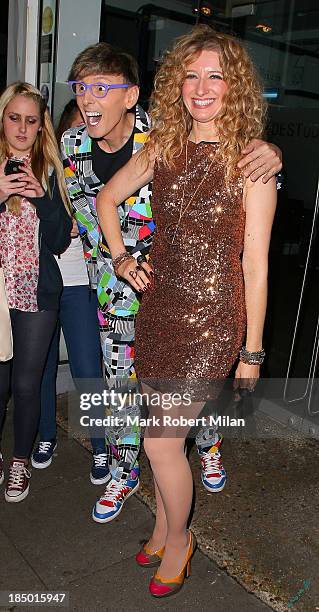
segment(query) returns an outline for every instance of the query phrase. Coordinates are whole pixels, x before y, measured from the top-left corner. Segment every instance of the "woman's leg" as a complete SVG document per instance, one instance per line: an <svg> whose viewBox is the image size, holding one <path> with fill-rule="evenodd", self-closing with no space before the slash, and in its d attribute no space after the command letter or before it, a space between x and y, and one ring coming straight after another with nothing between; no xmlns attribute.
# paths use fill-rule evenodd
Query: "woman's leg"
<svg viewBox="0 0 319 612"><path fill-rule="evenodd" d="M46 442L51 441L56 439L56 382L58 363L58 357L60 333L60 326L58 322L50 346L46 362L41 385L41 411L39 427L39 439Z"/></svg>
<svg viewBox="0 0 319 612"><path fill-rule="evenodd" d="M5 417L6 408L9 397L10 389L10 384L11 366L12 360L0 363L0 442L1 444L2 431L4 423Z"/></svg>
<svg viewBox="0 0 319 612"><path fill-rule="evenodd" d="M102 382L102 368L101 364L102 358L97 313L98 306L96 292L92 291L89 286L81 285L77 286L65 286L63 292L60 307L60 320L67 348L71 373L80 394L82 390L81 379L84 386L83 391L101 392L99 386ZM93 452L105 452L105 438L98 433L91 432L91 440ZM95 416L104 416L100 414Z"/></svg>
<svg viewBox="0 0 319 612"><path fill-rule="evenodd" d="M19 311L15 311L12 317L12 325L14 349L12 379L12 388L14 403L14 427L15 439L14 454L15 458L28 460L37 430L40 412L40 395L41 381L49 347L57 321L57 311L44 311L32 313Z"/></svg>
<svg viewBox="0 0 319 612"><path fill-rule="evenodd" d="M160 425L155 424L148 427L145 434L144 445L145 451L150 461L155 483L155 490L157 505L155 527L148 544L150 550L157 550L165 544L165 552L159 570L160 576L164 578L172 578L179 574L183 567L189 543L187 527L193 496L193 478L185 451L185 440L191 429L192 420L197 418L203 407L203 402L195 402L189 403L179 390L181 402L178 406L173 401L168 404L169 398L163 403L164 395L161 400L162 407L152 409L148 417L155 417L154 422ZM143 382L142 389L143 397L148 397L149 405L153 406L152 397L161 395L151 387ZM163 415L169 416L173 425L163 425ZM175 400L178 393L174 393Z"/></svg>
<svg viewBox="0 0 319 612"><path fill-rule="evenodd" d="M167 535L165 543L165 552L159 570L160 576L164 578L173 578L182 570L188 547L187 523L191 507L193 491L193 480L189 464L184 451L185 438L160 438L146 437L144 443L145 450L151 464L152 469L159 491L165 513L167 524ZM163 529L164 525L161 503L159 507L158 529Z"/></svg>
<svg viewBox="0 0 319 612"><path fill-rule="evenodd" d="M95 292L85 285L69 286L64 287L61 304L60 320L67 347L72 377L76 380L79 379L102 379L102 370L101 363L102 357L100 343L97 313L97 297Z"/></svg>
<svg viewBox="0 0 319 612"><path fill-rule="evenodd" d="M158 550L164 546L166 541L167 535L167 522L165 510L162 498L157 484L153 473L154 486L155 490L156 506L156 517L154 529L152 535L147 544L147 546L152 550Z"/></svg>

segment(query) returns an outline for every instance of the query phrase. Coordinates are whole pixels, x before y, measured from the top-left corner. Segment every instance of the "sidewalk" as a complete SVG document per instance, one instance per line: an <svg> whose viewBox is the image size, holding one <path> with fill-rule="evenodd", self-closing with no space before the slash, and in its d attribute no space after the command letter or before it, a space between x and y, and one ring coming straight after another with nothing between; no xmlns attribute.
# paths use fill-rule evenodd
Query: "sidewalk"
<svg viewBox="0 0 319 612"><path fill-rule="evenodd" d="M75 440L70 440L60 427L58 446L53 464L45 470L33 470L29 496L19 504L7 504L3 498L3 484L1 488L0 519L0 591L69 591L70 601L69 610L92 612L98 611L117 612L136 612L156 610L179 612L205 612L209 610L216 612L262 612L270 609L238 584L212 561L197 550L192 565L192 575L180 593L169 599L159 601L151 598L148 592L148 582L153 570L145 570L136 565L134 558L142 540L152 531L153 519L150 511L135 495L129 499L120 516L111 523L104 525L94 523L90 516L92 505L104 488L93 486L88 479L91 462L90 453ZM12 447L12 426L9 414L4 433L3 454L8 460ZM11 605L4 609L20 611L42 609L34 607L15 607ZM45 606L50 610L59 608Z"/></svg>
<svg viewBox="0 0 319 612"><path fill-rule="evenodd" d="M199 462L195 446L190 453L190 462L195 484L194 512L192 516L191 527L195 534L201 551L249 592L254 594L267 605L278 612L282 612L291 609L304 612L319 612L319 550L318 546L319 472L319 446L318 441L273 420L257 409L247 420L247 425L240 435L233 435L230 428L224 428L223 462L228 474L228 480L225 489L217 495L210 495L201 485ZM142 450L140 459L142 478L137 497L142 499L148 507L154 510L154 494L149 464ZM60 395L58 417L63 429L68 430L68 412L75 398ZM250 408L245 404L244 411L247 417ZM82 438L82 445L88 442Z"/></svg>

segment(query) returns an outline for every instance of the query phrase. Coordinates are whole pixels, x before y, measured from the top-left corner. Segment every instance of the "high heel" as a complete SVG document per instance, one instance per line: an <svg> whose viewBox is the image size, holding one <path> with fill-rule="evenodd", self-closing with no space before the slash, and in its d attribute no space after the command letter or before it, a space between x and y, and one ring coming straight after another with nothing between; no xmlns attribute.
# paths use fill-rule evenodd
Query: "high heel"
<svg viewBox="0 0 319 612"><path fill-rule="evenodd" d="M149 590L152 596L157 597L157 598L170 596L178 592L182 587L184 583L184 580L190 576L191 564L191 558L193 555L197 544L195 536L189 530L189 544L184 564L180 573L172 579L167 579L163 578L156 572L149 584Z"/></svg>
<svg viewBox="0 0 319 612"><path fill-rule="evenodd" d="M137 554L135 558L137 563L141 566L146 567L154 567L160 564L164 553L165 547L163 547L153 552L149 547L148 549L145 542L141 549Z"/></svg>

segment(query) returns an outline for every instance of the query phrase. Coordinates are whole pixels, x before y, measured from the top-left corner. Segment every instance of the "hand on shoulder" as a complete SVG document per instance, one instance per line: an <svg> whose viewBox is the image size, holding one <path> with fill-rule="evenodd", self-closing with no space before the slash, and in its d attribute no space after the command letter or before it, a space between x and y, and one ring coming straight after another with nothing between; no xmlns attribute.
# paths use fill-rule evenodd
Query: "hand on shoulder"
<svg viewBox="0 0 319 612"><path fill-rule="evenodd" d="M243 156L238 164L238 168L242 169L246 178L250 178L252 182L254 182L261 178L263 183L266 183L282 169L282 152L276 145L259 139L253 139L243 151Z"/></svg>

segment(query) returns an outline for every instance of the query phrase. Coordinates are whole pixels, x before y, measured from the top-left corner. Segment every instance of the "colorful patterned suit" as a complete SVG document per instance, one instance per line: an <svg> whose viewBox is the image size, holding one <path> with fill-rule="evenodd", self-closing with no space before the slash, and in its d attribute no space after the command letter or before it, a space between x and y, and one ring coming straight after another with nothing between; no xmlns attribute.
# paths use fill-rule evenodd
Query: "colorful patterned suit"
<svg viewBox="0 0 319 612"><path fill-rule="evenodd" d="M84 250L91 286L97 289L99 308L98 312L101 342L106 380L110 389L115 388L126 391L128 385L136 379L134 367L134 345L135 320L139 307L139 296L130 285L115 276L109 250L101 235L96 212L96 197L103 185L92 169L92 141L87 132L86 125L79 128L71 128L63 135L61 145L67 187L83 242ZM136 258L141 254L148 255L155 227L152 217L150 204L151 186L147 185L134 196L127 199L118 209L125 246ZM116 477L128 474L134 465L139 447L139 428L131 427L124 430L108 428L106 434L110 447L110 462L117 467ZM133 142L133 155L140 149L146 140L149 127L148 117L141 107L137 106ZM124 410L126 414L139 415L139 406L127 405ZM113 405L109 408L113 415L119 414L117 406ZM124 417L123 410L120 416ZM114 463L114 454L117 459Z"/></svg>

